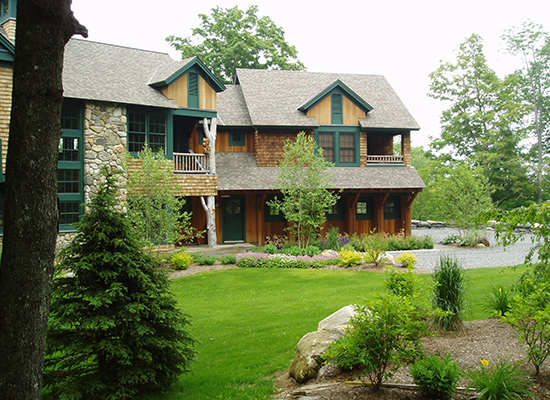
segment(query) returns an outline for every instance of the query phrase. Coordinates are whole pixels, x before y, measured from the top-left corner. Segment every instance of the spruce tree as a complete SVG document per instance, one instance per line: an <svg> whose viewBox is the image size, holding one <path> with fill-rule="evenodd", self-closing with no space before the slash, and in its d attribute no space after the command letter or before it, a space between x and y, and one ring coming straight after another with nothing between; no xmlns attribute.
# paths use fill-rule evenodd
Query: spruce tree
<svg viewBox="0 0 550 400"><path fill-rule="evenodd" d="M194 340L186 330L189 318L177 308L176 300L170 292L167 276L157 268L155 259L143 250L125 213L117 210L117 179L113 172L104 169L105 180L89 206L89 210L78 225L76 236L70 245L62 251L58 274L53 283L45 378L47 391L55 398L120 399L133 397L137 394L165 388L175 381L181 373L187 371L195 355Z"/></svg>

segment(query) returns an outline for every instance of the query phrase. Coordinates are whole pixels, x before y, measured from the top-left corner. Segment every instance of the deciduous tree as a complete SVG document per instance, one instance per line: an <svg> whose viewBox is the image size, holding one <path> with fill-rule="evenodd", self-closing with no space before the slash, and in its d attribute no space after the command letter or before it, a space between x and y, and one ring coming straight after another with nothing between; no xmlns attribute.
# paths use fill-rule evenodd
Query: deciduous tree
<svg viewBox="0 0 550 400"><path fill-rule="evenodd" d="M222 78L225 83L231 83L235 75L236 68L303 70L304 66L297 58L297 51L295 47L287 43L283 29L279 27L268 17L258 17L258 6L250 6L245 12L237 7L224 9L219 7L213 8L211 15L199 14L201 25L193 30L191 36L184 38L171 35L166 39L174 49L181 51L183 58L199 56L217 76Z"/></svg>
<svg viewBox="0 0 550 400"><path fill-rule="evenodd" d="M530 113L524 121L527 130L536 140L536 144L533 148L533 152L536 156L536 169L538 188L538 200L543 201L543 176L548 159L548 153L550 149L550 55L550 34L544 31L542 26L529 20L520 26L509 29L503 36L509 52L522 60L523 67L514 74L519 78L521 99L530 106Z"/></svg>
<svg viewBox="0 0 550 400"><path fill-rule="evenodd" d="M336 204L340 194L329 191L333 176L327 169L331 164L325 161L323 157L323 149L318 147L313 137L301 131L295 141L287 140L284 146L284 153L279 165L280 171L278 181L283 197L272 201L270 204L282 211L286 219L292 225L287 229L296 239L298 246L306 246L310 240L318 235L322 226L326 220L326 214L329 208Z"/></svg>
<svg viewBox="0 0 550 400"><path fill-rule="evenodd" d="M58 224L57 189L57 166L61 125L61 108L63 99L62 74L64 47L73 34L78 33L87 36L86 28L79 24L72 13L70 0L35 0L17 2L17 13L16 54L14 66L12 108L10 124L9 145L6 168L6 196L2 261L0 272L0 398L7 400L14 399L40 399L42 395L42 377L47 327Z"/></svg>
<svg viewBox="0 0 550 400"><path fill-rule="evenodd" d="M497 203L506 203L510 208L521 204L522 197L529 193L527 184L528 180L520 143L524 137L520 123L527 109L517 98L518 78L513 75L502 79L489 67L483 51L482 38L477 35L473 35L460 45L455 63L443 62L438 69L430 74L431 80L429 96L447 103L450 107L443 111L441 118L442 129L441 138L433 140L431 146L436 150L449 155L456 159L465 159L474 167L482 167L494 189L493 200Z"/></svg>

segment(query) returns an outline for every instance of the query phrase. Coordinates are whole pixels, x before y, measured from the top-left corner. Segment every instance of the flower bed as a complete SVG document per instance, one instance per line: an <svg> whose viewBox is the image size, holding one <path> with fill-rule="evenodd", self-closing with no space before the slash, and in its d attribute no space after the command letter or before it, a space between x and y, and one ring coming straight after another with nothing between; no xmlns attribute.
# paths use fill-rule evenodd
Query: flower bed
<svg viewBox="0 0 550 400"><path fill-rule="evenodd" d="M301 269L312 268L321 268L325 266L338 264L339 256L324 256L320 255L310 256L305 255L301 256L293 256L282 254L278 254L258 253L248 252L237 255L237 266L244 268L297 268Z"/></svg>

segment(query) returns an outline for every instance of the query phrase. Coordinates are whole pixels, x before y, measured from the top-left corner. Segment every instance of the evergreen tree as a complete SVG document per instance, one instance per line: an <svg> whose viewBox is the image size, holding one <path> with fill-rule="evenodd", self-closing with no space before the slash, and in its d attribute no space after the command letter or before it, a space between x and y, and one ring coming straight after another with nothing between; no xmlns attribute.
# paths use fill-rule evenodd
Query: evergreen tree
<svg viewBox="0 0 550 400"><path fill-rule="evenodd" d="M105 181L89 206L89 210L78 225L77 235L69 246L62 251L59 272L53 283L46 365L45 383L49 393L55 398L120 399L131 398L140 393L165 388L176 380L181 373L187 370L195 355L193 347L194 340L186 330L188 319L177 307L176 301L170 292L167 276L156 268L155 259L143 250L125 214L117 210L117 182L115 174L104 169Z"/></svg>

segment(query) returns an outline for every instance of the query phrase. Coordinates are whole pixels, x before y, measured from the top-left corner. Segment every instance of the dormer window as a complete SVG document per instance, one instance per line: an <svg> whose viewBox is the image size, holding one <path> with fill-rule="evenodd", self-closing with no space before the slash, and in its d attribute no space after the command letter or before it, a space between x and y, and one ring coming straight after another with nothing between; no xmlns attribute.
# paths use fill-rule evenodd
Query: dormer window
<svg viewBox="0 0 550 400"><path fill-rule="evenodd" d="M332 124L343 124L343 98L342 94L338 94L334 93L336 94L332 94L331 98L332 114Z"/></svg>

